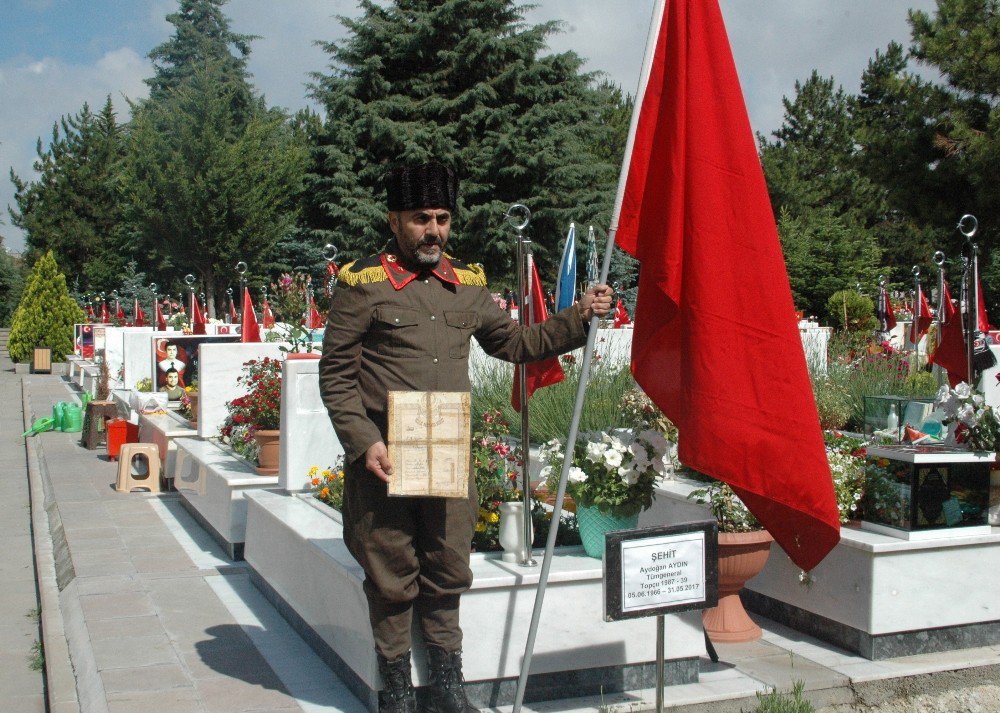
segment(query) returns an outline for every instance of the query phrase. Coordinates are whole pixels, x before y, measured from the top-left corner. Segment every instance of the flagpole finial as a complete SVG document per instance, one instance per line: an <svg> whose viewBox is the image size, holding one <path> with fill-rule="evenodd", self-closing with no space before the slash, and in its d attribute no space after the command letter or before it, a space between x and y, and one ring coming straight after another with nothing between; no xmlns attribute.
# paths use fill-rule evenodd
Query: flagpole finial
<svg viewBox="0 0 1000 713"><path fill-rule="evenodd" d="M933 257L933 261L939 268L944 266L945 260L945 254L939 250L934 253Z"/></svg>
<svg viewBox="0 0 1000 713"><path fill-rule="evenodd" d="M958 231L970 240L976 233L978 229L978 220L974 215L968 214L964 214L960 219L957 225Z"/></svg>
<svg viewBox="0 0 1000 713"><path fill-rule="evenodd" d="M520 232L526 229L530 222L531 214L530 208L523 204L515 203L510 206L505 213L504 217L510 226Z"/></svg>
<svg viewBox="0 0 1000 713"><path fill-rule="evenodd" d="M235 271L240 275L241 279L247 271L248 267L247 263L243 261L239 261L235 267Z"/></svg>
<svg viewBox="0 0 1000 713"><path fill-rule="evenodd" d="M150 282L149 287L150 291L154 293L154 295L156 294L158 290L158 284L154 282Z"/></svg>
<svg viewBox="0 0 1000 713"><path fill-rule="evenodd" d="M915 265L912 268L912 273L914 277L919 278L921 272L919 266Z"/></svg>
<svg viewBox="0 0 1000 713"><path fill-rule="evenodd" d="M878 280L880 287L884 288L886 283L886 279L884 275L879 275Z"/></svg>
<svg viewBox="0 0 1000 713"><path fill-rule="evenodd" d="M338 248L331 243L328 243L324 246L322 255L324 259L328 262L333 262L336 258L339 252Z"/></svg>

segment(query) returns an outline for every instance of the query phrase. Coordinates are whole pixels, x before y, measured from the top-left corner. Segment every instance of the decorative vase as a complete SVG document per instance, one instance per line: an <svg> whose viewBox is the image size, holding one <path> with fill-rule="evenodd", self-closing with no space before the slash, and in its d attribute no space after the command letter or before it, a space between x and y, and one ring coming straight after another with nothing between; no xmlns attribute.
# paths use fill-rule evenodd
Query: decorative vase
<svg viewBox="0 0 1000 713"><path fill-rule="evenodd" d="M576 516L582 543L588 556L598 559L602 559L605 548L605 534L612 531L634 529L638 522L639 513L629 516L621 517L603 512L595 507L587 506L577 503Z"/></svg>
<svg viewBox="0 0 1000 713"><path fill-rule="evenodd" d="M254 437L259 449L258 460L259 465L256 468L257 473L261 475L274 475L278 473L279 457L279 446L280 430L258 430L254 432Z"/></svg>
<svg viewBox="0 0 1000 713"><path fill-rule="evenodd" d="M504 551L502 558L503 562L522 562L522 555L526 552L524 530L524 503L517 501L501 502L499 509L500 518L498 540ZM533 526L530 530L532 541L534 536Z"/></svg>
<svg viewBox="0 0 1000 713"><path fill-rule="evenodd" d="M703 625L712 642L734 643L755 640L761 636L761 629L747 614L738 595L747 581L761 572L768 558L773 537L766 531L736 533L719 533L718 548L718 575L719 601L717 606L703 611Z"/></svg>
<svg viewBox="0 0 1000 713"><path fill-rule="evenodd" d="M193 390L187 394L190 402L191 416L189 420L192 425L198 424L198 413L199 393L197 390Z"/></svg>

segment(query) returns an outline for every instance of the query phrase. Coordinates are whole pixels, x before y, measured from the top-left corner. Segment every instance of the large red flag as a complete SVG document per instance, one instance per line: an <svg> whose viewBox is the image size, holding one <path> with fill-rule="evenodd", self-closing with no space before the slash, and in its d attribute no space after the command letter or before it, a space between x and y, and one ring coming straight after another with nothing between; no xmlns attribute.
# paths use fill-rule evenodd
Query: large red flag
<svg viewBox="0 0 1000 713"><path fill-rule="evenodd" d="M879 290L878 303L876 307L876 315L879 321L879 329L882 331L891 331L897 324L895 317L894 310L887 290L884 285L881 285Z"/></svg>
<svg viewBox="0 0 1000 713"><path fill-rule="evenodd" d="M111 322L110 314L108 308L107 303L102 301L101 308L101 322L107 324Z"/></svg>
<svg viewBox="0 0 1000 713"><path fill-rule="evenodd" d="M242 311L241 332L241 342L261 342L261 337L260 330L248 288L244 287Z"/></svg>
<svg viewBox="0 0 1000 713"><path fill-rule="evenodd" d="M96 315L92 305L88 303L87 308L87 317L88 321L92 322L96 322Z"/></svg>
<svg viewBox="0 0 1000 713"><path fill-rule="evenodd" d="M816 566L839 540L839 518L836 500L777 231L758 154L717 0L669 1L657 27L654 52L647 49L647 61L637 101L612 229L616 231L618 245L641 261L632 352L632 370L637 382L679 428L680 459L688 466L729 483L796 564L806 570Z"/></svg>
<svg viewBox="0 0 1000 713"><path fill-rule="evenodd" d="M527 383L526 389L528 400L536 390L564 381L565 375L557 357L526 364L525 370ZM532 261L531 266L532 270L530 292L530 297L532 306L525 323L537 324L546 320L548 315L545 299L536 264ZM521 404L520 369L515 366L511 403L514 410L520 412Z"/></svg>
<svg viewBox="0 0 1000 713"><path fill-rule="evenodd" d="M199 334L203 335L206 334L206 325L205 318L198 300L197 297L192 296L192 334L198 335Z"/></svg>
<svg viewBox="0 0 1000 713"><path fill-rule="evenodd" d="M275 318L268 302L265 297L262 306L262 326L266 329L272 329L275 325Z"/></svg>
<svg viewBox="0 0 1000 713"><path fill-rule="evenodd" d="M155 304L155 318L157 331L166 331L167 327L166 320L164 316L160 302L156 299Z"/></svg>
<svg viewBox="0 0 1000 713"><path fill-rule="evenodd" d="M939 366L948 372L949 381L952 386L968 381L968 370L966 346L961 313L953 304L948 285L944 281L943 298L943 321L939 326L939 333L938 344L929 361Z"/></svg>
<svg viewBox="0 0 1000 713"><path fill-rule="evenodd" d="M126 316L120 303L117 299L116 302L115 318L124 324L126 320Z"/></svg>
<svg viewBox="0 0 1000 713"><path fill-rule="evenodd" d="M925 294L919 286L916 294L913 316L909 337L910 341L915 345L919 342L923 335L928 331L929 327L933 320L933 315Z"/></svg>
<svg viewBox="0 0 1000 713"><path fill-rule="evenodd" d="M140 305L137 297L134 302L134 326L140 327L144 327L146 326L144 313Z"/></svg>

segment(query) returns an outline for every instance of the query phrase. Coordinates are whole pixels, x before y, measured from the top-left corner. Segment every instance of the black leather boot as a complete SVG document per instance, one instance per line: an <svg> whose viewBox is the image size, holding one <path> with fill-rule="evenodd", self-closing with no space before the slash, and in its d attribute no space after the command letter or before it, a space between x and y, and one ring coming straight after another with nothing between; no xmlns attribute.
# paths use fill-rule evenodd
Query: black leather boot
<svg viewBox="0 0 1000 713"><path fill-rule="evenodd" d="M463 680L461 651L447 652L436 647L427 646L427 657L429 684L426 690L426 697L421 702L421 710L427 713L475 713L479 710L472 706L467 697L463 687Z"/></svg>
<svg viewBox="0 0 1000 713"><path fill-rule="evenodd" d="M389 660L377 653L379 671L383 681L383 688L378 694L379 706L379 713L416 713L417 707L411 676L411 656L408 652L393 660Z"/></svg>

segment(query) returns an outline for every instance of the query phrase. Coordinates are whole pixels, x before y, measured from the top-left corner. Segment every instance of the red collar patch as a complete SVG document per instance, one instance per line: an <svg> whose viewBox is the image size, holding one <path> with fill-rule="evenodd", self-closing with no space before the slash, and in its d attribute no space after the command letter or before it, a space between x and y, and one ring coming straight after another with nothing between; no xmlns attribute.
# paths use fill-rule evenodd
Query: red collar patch
<svg viewBox="0 0 1000 713"><path fill-rule="evenodd" d="M418 274L410 271L403 266L395 254L383 252L379 255L381 263L391 284L398 291L417 278ZM455 285L461 284L447 256L442 256L440 262L431 273L443 282Z"/></svg>

